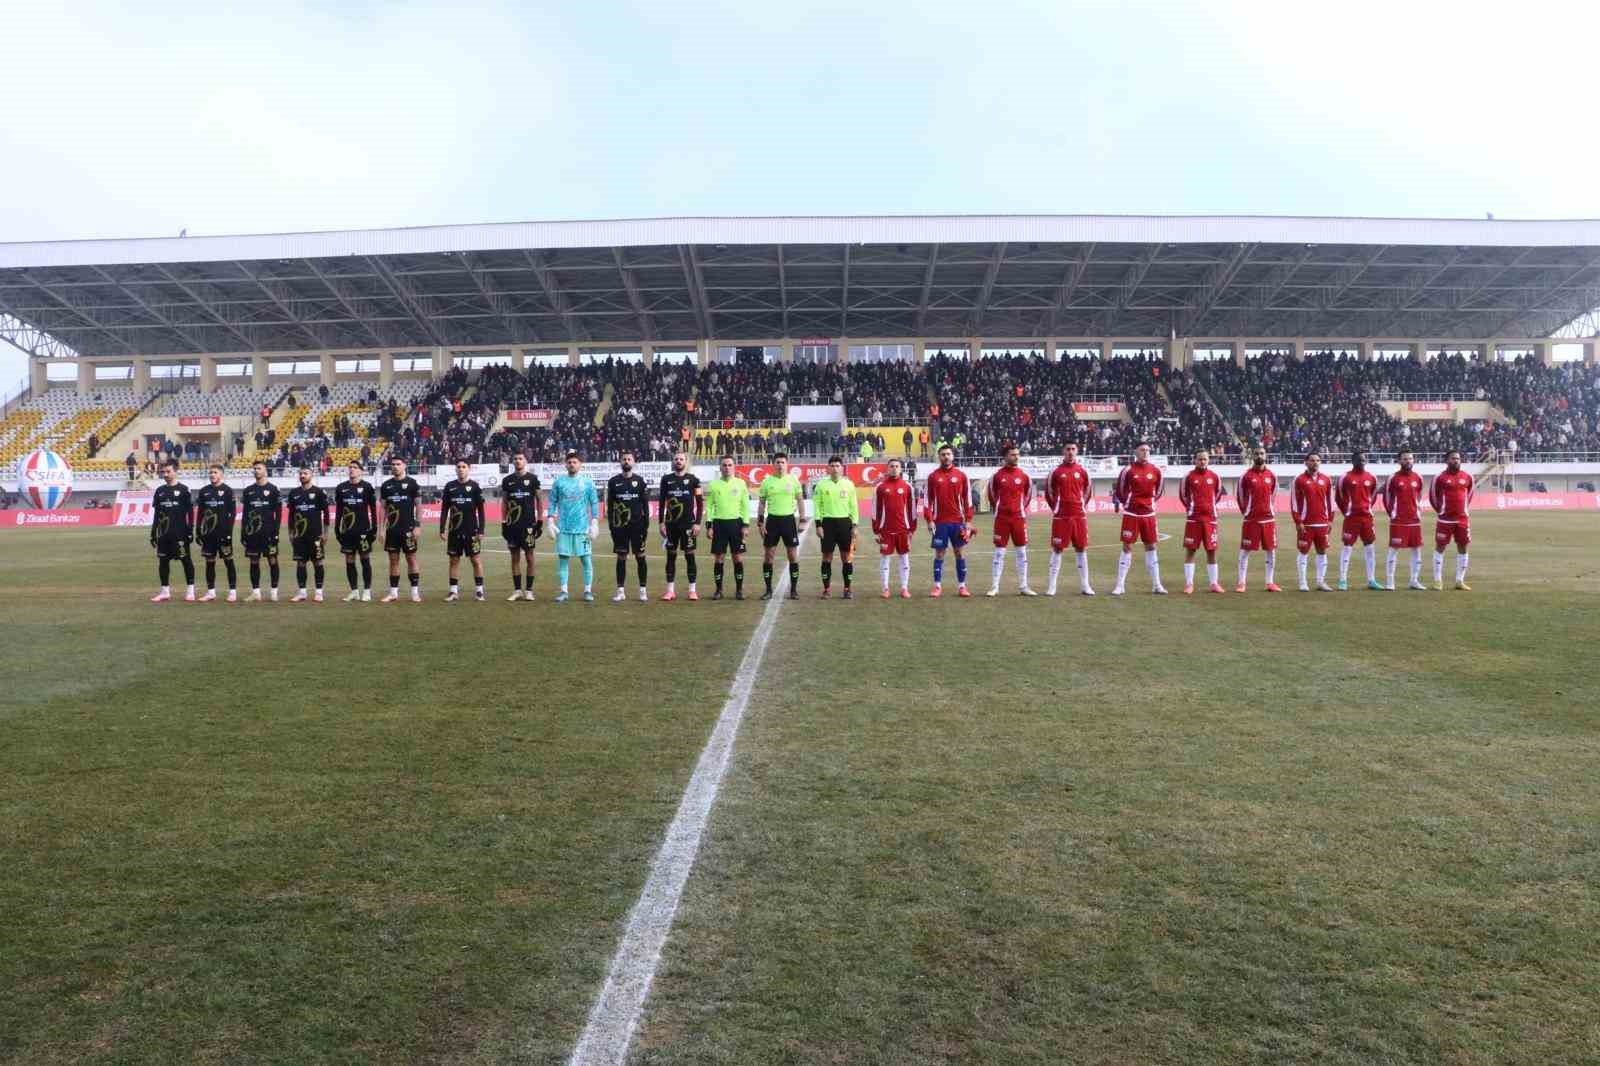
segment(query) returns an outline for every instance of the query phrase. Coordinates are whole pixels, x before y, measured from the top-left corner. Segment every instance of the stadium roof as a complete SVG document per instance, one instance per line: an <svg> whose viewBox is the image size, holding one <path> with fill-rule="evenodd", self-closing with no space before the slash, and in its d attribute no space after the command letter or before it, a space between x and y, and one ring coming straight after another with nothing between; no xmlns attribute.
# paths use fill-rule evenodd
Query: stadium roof
<svg viewBox="0 0 1600 1066"><path fill-rule="evenodd" d="M115 356L247 352L408 350L456 346L631 343L791 337L1059 338L1136 337L1496 338L1545 336L1600 305L1600 221L1369 219L1284 217L938 216L926 217L680 218L499 224L307 233L0 244L0 337L37 355Z"/></svg>

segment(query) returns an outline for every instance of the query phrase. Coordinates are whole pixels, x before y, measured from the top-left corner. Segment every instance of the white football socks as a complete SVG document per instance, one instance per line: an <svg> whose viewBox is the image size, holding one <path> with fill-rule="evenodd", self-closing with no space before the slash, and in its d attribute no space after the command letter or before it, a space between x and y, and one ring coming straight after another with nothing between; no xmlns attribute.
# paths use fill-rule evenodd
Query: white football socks
<svg viewBox="0 0 1600 1066"><path fill-rule="evenodd" d="M1325 584L1328 564L1328 560L1326 554L1318 554L1316 557L1315 569L1317 584Z"/></svg>
<svg viewBox="0 0 1600 1066"><path fill-rule="evenodd" d="M1117 572L1115 589L1119 594L1124 590L1127 574L1131 566L1131 552L1121 552L1118 557Z"/></svg>
<svg viewBox="0 0 1600 1066"><path fill-rule="evenodd" d="M1364 558L1368 582L1373 582L1376 577L1376 549L1374 545L1369 544L1364 546Z"/></svg>
<svg viewBox="0 0 1600 1066"><path fill-rule="evenodd" d="M1395 580L1399 551L1391 547L1388 551L1386 559L1386 585L1393 587Z"/></svg>
<svg viewBox="0 0 1600 1066"><path fill-rule="evenodd" d="M1457 555L1455 580L1459 583L1464 582L1468 567L1468 553L1462 552Z"/></svg>
<svg viewBox="0 0 1600 1066"><path fill-rule="evenodd" d="M1275 583L1275 551L1267 551L1265 554L1265 581L1268 585Z"/></svg>
<svg viewBox="0 0 1600 1066"><path fill-rule="evenodd" d="M1246 584L1249 564L1249 553L1241 548L1238 557L1238 583L1241 587Z"/></svg>
<svg viewBox="0 0 1600 1066"><path fill-rule="evenodd" d="M1000 583L1003 572L1005 556L1005 549L1002 547L996 547L992 562L992 588L998 588Z"/></svg>
<svg viewBox="0 0 1600 1066"><path fill-rule="evenodd" d="M879 565L881 586L884 591L888 591L890 584L890 556L886 555L880 556Z"/></svg>
<svg viewBox="0 0 1600 1066"><path fill-rule="evenodd" d="M1028 588L1028 558L1026 546L1016 546L1015 549L1019 588Z"/></svg>
<svg viewBox="0 0 1600 1066"><path fill-rule="evenodd" d="M1184 582L1186 587L1193 585L1195 570L1195 564L1191 561L1185 561L1183 565Z"/></svg>
<svg viewBox="0 0 1600 1066"><path fill-rule="evenodd" d="M1215 585L1219 584L1219 565L1214 562L1208 562L1206 567L1208 580L1211 585Z"/></svg>
<svg viewBox="0 0 1600 1066"><path fill-rule="evenodd" d="M1080 589L1087 590L1091 588L1089 577L1088 563L1086 553L1081 551L1076 553L1076 564L1080 579Z"/></svg>
<svg viewBox="0 0 1600 1066"><path fill-rule="evenodd" d="M1053 595L1056 591L1059 572L1061 567L1063 553L1059 551L1052 551L1048 566L1048 572L1047 593Z"/></svg>
<svg viewBox="0 0 1600 1066"><path fill-rule="evenodd" d="M1436 550L1433 554L1433 576L1435 583L1442 583L1443 570L1445 559L1444 553Z"/></svg>
<svg viewBox="0 0 1600 1066"><path fill-rule="evenodd" d="M1302 587L1306 586L1307 582L1307 573L1308 555L1301 553L1297 553L1296 558L1296 565L1298 584Z"/></svg>
<svg viewBox="0 0 1600 1066"><path fill-rule="evenodd" d="M1344 545L1341 550L1339 569L1339 579L1341 583L1347 582L1349 565L1353 549L1353 545Z"/></svg>
<svg viewBox="0 0 1600 1066"><path fill-rule="evenodd" d="M910 583L911 563L909 554L898 556L899 562L899 571L901 587L903 590L908 588Z"/></svg>
<svg viewBox="0 0 1600 1066"><path fill-rule="evenodd" d="M1410 567L1410 580L1412 584L1420 584L1420 577L1422 569L1422 549L1413 549Z"/></svg>

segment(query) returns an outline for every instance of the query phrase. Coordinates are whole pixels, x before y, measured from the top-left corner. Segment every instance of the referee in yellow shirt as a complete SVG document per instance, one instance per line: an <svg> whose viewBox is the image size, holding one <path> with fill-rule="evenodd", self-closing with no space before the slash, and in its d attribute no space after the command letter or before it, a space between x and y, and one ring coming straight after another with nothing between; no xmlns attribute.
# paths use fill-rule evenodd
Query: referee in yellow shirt
<svg viewBox="0 0 1600 1066"><path fill-rule="evenodd" d="M829 459L827 476L817 483L812 489L813 517L821 541L822 559L821 566L822 598L830 598L831 592L833 555L836 549L842 554L843 598L852 599L853 557L859 513L859 504L856 486L843 476L844 464L841 456L835 455Z"/></svg>
<svg viewBox="0 0 1600 1066"><path fill-rule="evenodd" d="M768 600L773 596L773 567L774 549L780 541L785 545L789 567L790 582L789 599L798 599L798 512L804 497L803 488L798 477L788 470L787 454L779 452L774 457L775 472L763 479L758 487L758 504L757 525L763 541L763 576L766 589L761 599Z"/></svg>

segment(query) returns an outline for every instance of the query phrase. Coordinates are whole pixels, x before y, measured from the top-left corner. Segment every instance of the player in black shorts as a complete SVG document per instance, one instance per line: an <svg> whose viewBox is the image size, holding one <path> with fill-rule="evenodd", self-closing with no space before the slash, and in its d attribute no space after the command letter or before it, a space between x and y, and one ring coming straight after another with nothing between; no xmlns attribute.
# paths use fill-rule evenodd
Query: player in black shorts
<svg viewBox="0 0 1600 1066"><path fill-rule="evenodd" d="M285 498L289 516L291 551L296 564L297 592L290 602L304 602L307 598L307 564L311 563L315 584L314 601L323 601L325 541L330 503L324 491L313 483L313 471L308 465L299 469L299 485L290 491Z"/></svg>
<svg viewBox="0 0 1600 1066"><path fill-rule="evenodd" d="M405 555L412 602L421 602L417 531L419 526L418 509L421 490L417 481L408 475L405 461L395 457L390 463L392 476L383 482L379 490L379 500L382 506L382 522L384 549L388 556L390 590L382 602L396 602L399 598L400 558Z"/></svg>
<svg viewBox="0 0 1600 1066"><path fill-rule="evenodd" d="M526 454L519 449L513 456L513 472L502 479L499 490L502 503L502 534L510 554L514 590L507 600L514 602L525 597L529 602L535 598L535 544L542 534L543 510L540 478L527 469ZM526 586L524 591L523 570L524 561L527 575Z"/></svg>
<svg viewBox="0 0 1600 1066"><path fill-rule="evenodd" d="M371 601L372 568L370 554L378 524L375 493L372 485L364 480L364 472L359 463L351 462L348 468L349 478L335 488L335 531L345 562L346 575L350 590L344 602ZM357 557L359 561L362 588L358 589Z"/></svg>
<svg viewBox="0 0 1600 1066"><path fill-rule="evenodd" d="M649 491L646 481L633 471L635 456L631 450L624 450L620 455L621 472L608 479L605 495L605 509L616 558L616 573L617 587L611 601L620 602L626 598L625 586L628 554L632 553L636 562L639 600L646 603L647 562L645 548L649 530Z"/></svg>
<svg viewBox="0 0 1600 1066"><path fill-rule="evenodd" d="M440 537L447 548L450 591L446 598L449 603L459 599L458 575L460 560L463 554L470 559L475 578L475 600L485 601L484 574L481 556L481 540L485 525L485 501L478 483L469 477L471 467L466 461L457 461L456 466L457 477L444 486L440 522Z"/></svg>
<svg viewBox="0 0 1600 1066"><path fill-rule="evenodd" d="M237 575L233 555L233 529L235 517L235 499L231 488L223 480L224 468L219 464L213 464L209 470L209 483L194 494L196 507L195 522L201 553L204 559L207 590L201 602L216 601L216 561L219 556L224 562L228 586L227 603L237 602Z"/></svg>
<svg viewBox="0 0 1600 1066"><path fill-rule="evenodd" d="M252 591L250 602L261 602L261 558L265 555L269 564L272 601L277 602L280 573L278 547L282 517L282 498L276 486L268 480L266 464L257 460L252 466L254 481L241 492L243 530L242 545L249 562Z"/></svg>
<svg viewBox="0 0 1600 1066"><path fill-rule="evenodd" d="M663 476L660 483L658 505L661 536L666 553L666 589L661 599L669 602L676 599L675 586L676 566L679 550L684 553L688 586L687 599L697 601L696 529L702 519L704 502L699 478L688 470L688 457L681 449L673 456L671 472Z"/></svg>
<svg viewBox="0 0 1600 1066"><path fill-rule="evenodd" d="M176 559L182 564L187 586L185 602L195 602L195 573L190 551L192 536L193 503L188 487L177 480L177 464L168 462L161 467L165 483L157 487L153 495L153 516L150 543L157 553L160 589L150 602L161 603L171 599L169 579L171 562Z"/></svg>

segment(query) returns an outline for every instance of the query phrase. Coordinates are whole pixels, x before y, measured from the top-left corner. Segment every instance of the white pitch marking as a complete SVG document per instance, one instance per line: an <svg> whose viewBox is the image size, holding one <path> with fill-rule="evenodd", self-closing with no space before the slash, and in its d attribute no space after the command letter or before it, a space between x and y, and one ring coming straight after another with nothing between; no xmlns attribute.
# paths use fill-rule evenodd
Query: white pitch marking
<svg viewBox="0 0 1600 1066"><path fill-rule="evenodd" d="M569 1066L622 1066L643 1009L686 882L694 864L708 819L730 760L735 740L788 587L788 572L784 567L735 675L726 702L699 759L629 920L599 995L568 1062Z"/></svg>

